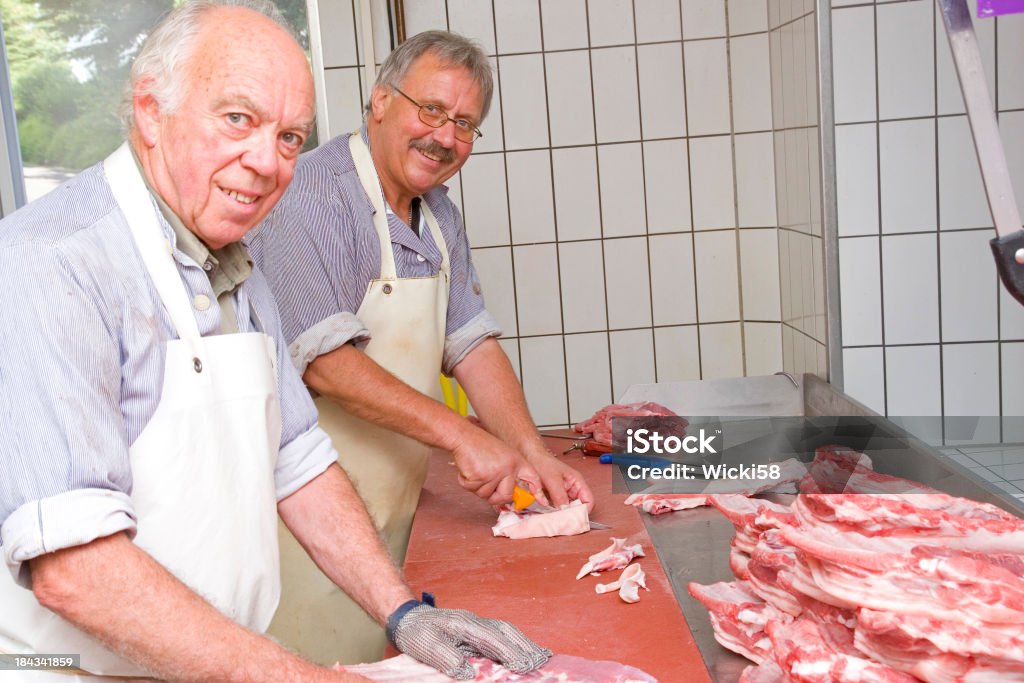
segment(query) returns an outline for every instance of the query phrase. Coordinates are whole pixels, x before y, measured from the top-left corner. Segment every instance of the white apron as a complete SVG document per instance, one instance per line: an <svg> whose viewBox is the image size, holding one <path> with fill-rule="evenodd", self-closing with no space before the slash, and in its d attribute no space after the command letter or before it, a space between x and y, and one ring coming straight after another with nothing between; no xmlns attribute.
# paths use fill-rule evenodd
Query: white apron
<svg viewBox="0 0 1024 683"><path fill-rule="evenodd" d="M398 278L380 183L368 147L357 132L348 141L360 181L374 207L374 225L380 242L381 276L369 283L357 315L372 336L364 351L373 360L413 388L433 398L440 399L439 372L443 358L450 272L447 248L438 223L424 201L420 204L442 259L439 275L428 278ZM328 433L339 454L339 461L355 485L397 563L403 561L415 509L426 474L430 448L417 441L352 416L328 398L316 399L321 425ZM282 599L268 633L320 664L369 662L381 659L386 642L383 629L322 574L283 525L279 525L282 569Z"/></svg>
<svg viewBox="0 0 1024 683"><path fill-rule="evenodd" d="M280 594L276 522L276 499L273 475L280 439L281 425L274 341L262 332L201 337L188 296L158 222L156 212L127 143L104 161L104 170L115 197L127 219L145 266L181 338L167 342L163 387L157 409L129 451L133 482L131 496L139 527L134 543L232 620L261 633L269 624ZM0 573L0 651L11 653L46 653L81 654L81 668L94 675L145 676L144 672L38 603L32 593L16 584L8 571ZM11 671L19 680L68 682L80 677L62 673ZM122 598L131 601L135 588L125 585Z"/></svg>

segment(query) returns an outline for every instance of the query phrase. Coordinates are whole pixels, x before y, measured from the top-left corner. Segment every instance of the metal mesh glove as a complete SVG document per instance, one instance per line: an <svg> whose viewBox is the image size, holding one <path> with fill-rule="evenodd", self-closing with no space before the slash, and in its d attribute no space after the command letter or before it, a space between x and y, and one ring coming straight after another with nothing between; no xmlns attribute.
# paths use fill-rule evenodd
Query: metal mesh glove
<svg viewBox="0 0 1024 683"><path fill-rule="evenodd" d="M551 656L551 651L537 645L512 624L499 620L484 618L465 610L443 609L414 601L410 601L398 609L389 621L387 634L397 649L453 678L467 680L474 678L474 671L466 656L478 655L496 661L514 673L527 673L543 665Z"/></svg>

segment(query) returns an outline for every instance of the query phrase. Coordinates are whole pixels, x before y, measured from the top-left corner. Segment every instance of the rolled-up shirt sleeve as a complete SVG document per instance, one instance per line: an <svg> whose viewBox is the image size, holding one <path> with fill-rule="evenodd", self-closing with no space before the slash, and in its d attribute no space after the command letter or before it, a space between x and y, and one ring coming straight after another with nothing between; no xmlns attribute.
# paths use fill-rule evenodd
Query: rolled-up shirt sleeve
<svg viewBox="0 0 1024 683"><path fill-rule="evenodd" d="M77 545L123 530L135 535L135 515L128 497L132 484L126 432L121 411L121 358L115 333L123 310L112 311L95 303L103 298L92 278L96 264L79 262L56 243L23 242L5 245L0 251L0 284L8 301L0 310L0 404L0 463L0 541L7 565L23 585L28 585L27 568L21 564L42 554Z"/></svg>
<svg viewBox="0 0 1024 683"><path fill-rule="evenodd" d="M442 370L445 374L450 375L454 367L474 348L487 338L500 336L502 332L496 320L486 309L481 285L471 257L471 252L462 217L457 208L451 205L454 228L447 244L450 262L451 274Z"/></svg>
<svg viewBox="0 0 1024 683"><path fill-rule="evenodd" d="M336 349L349 342L361 342L370 340L370 332L354 313L344 311L329 317L303 332L289 345L290 360L301 376L316 358Z"/></svg>

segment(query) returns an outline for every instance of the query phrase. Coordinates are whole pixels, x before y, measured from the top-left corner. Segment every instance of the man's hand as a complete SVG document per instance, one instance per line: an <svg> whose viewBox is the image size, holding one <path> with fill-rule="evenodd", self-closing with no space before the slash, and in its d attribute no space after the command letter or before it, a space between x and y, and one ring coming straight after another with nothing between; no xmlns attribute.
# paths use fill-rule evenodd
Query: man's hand
<svg viewBox="0 0 1024 683"><path fill-rule="evenodd" d="M526 459L538 473L551 505L558 507L568 503L573 500L578 500L587 506L588 512L593 510L594 504L593 494L582 475L573 468L560 460L545 449L543 453Z"/></svg>
<svg viewBox="0 0 1024 683"><path fill-rule="evenodd" d="M466 431L465 438L451 449L458 472L458 483L465 489L496 506L511 501L513 489L518 480L529 484L532 491L539 492L543 484L541 475L516 451L481 428L475 427Z"/></svg>
<svg viewBox="0 0 1024 683"><path fill-rule="evenodd" d="M543 665L551 656L551 651L537 645L512 624L499 620L484 618L466 610L440 609L422 603L409 609L411 602L397 609L388 621L388 636L397 649L453 678L467 680L474 678L474 671L466 656L478 655L493 660L515 673L527 673Z"/></svg>

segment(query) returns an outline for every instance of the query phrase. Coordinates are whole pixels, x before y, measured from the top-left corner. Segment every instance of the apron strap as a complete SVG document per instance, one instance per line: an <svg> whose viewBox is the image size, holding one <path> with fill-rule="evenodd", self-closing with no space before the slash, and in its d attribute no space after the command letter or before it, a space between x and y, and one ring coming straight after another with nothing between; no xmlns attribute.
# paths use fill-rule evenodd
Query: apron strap
<svg viewBox="0 0 1024 683"><path fill-rule="evenodd" d="M380 183L368 146L363 140L360 131L355 131L349 138L349 146L359 179L374 209L374 225L378 234L380 249L381 266L380 279L396 279L396 269L384 204L384 200Z"/></svg>
<svg viewBox="0 0 1024 683"><path fill-rule="evenodd" d="M144 264L180 338L191 341L198 341L200 336L187 291L174 262L170 242L163 236L150 195L133 157L129 144L125 142L104 161L104 170L113 195L125 217Z"/></svg>

